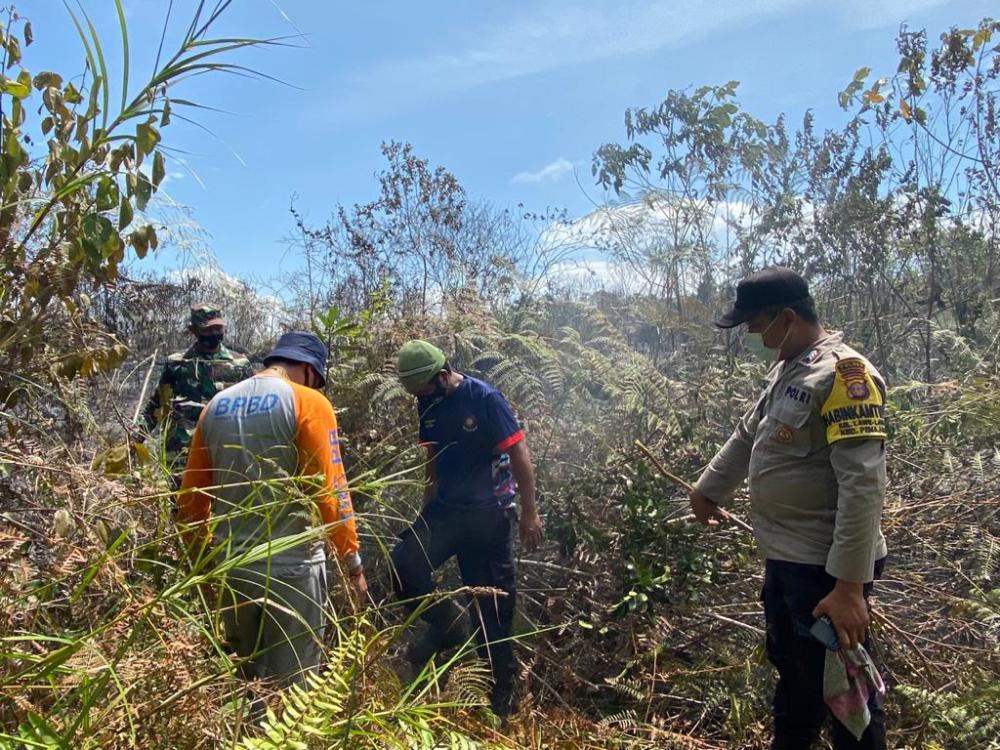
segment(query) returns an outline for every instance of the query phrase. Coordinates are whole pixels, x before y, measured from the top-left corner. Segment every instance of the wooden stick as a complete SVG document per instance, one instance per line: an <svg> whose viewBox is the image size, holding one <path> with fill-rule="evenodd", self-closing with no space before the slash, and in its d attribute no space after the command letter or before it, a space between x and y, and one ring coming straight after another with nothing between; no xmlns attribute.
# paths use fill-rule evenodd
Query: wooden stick
<svg viewBox="0 0 1000 750"><path fill-rule="evenodd" d="M708 611L707 615L722 622L740 627L756 634L757 635L766 635L764 630L746 623L730 618L714 612Z"/></svg>
<svg viewBox="0 0 1000 750"><path fill-rule="evenodd" d="M650 450L640 440L634 440L635 444L646 456L660 473L689 492L694 492L694 487L689 482L668 471ZM724 519L733 523L748 532L752 534L753 530L749 524L725 510L718 507L718 514Z"/></svg>
<svg viewBox="0 0 1000 750"><path fill-rule="evenodd" d="M158 353L158 346L151 356L151 363L144 380L141 390L139 399L132 420L132 424L136 423L145 404L145 397L151 376L156 364L156 356Z"/></svg>

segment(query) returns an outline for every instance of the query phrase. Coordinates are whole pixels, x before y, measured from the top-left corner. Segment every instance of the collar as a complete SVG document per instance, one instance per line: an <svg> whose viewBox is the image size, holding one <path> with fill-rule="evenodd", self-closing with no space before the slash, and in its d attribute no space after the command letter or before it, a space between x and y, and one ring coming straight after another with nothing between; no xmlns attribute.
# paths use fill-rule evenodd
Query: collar
<svg viewBox="0 0 1000 750"><path fill-rule="evenodd" d="M229 354L229 350L225 347L224 343L220 343L219 347L215 351L207 352L199 350L196 344L191 345L186 351L184 357L187 359L205 359L226 358Z"/></svg>
<svg viewBox="0 0 1000 750"><path fill-rule="evenodd" d="M447 399L458 393L467 387L470 380L469 376L462 373L458 373L463 376L461 380L452 390L445 389L445 393L438 395L430 394L417 397L418 408L422 414L442 403Z"/></svg>
<svg viewBox="0 0 1000 750"><path fill-rule="evenodd" d="M468 376L459 372L454 373L460 378L458 384L454 388L450 390L446 389L447 395L451 395L455 393L460 389L461 389L468 379Z"/></svg>
<svg viewBox="0 0 1000 750"><path fill-rule="evenodd" d="M843 333L834 331L828 333L816 341L802 354L794 360L784 360L777 363L768 373L768 377L772 386L791 372L800 366L807 367L811 366L822 359L823 355L840 345L843 340Z"/></svg>
<svg viewBox="0 0 1000 750"><path fill-rule="evenodd" d="M255 374L255 377L277 377L287 382L291 382L286 371L282 368L278 366L273 366L266 368Z"/></svg>
<svg viewBox="0 0 1000 750"><path fill-rule="evenodd" d="M843 333L835 331L833 332L828 332L826 336L822 337L812 344L795 362L800 365L809 366L817 362L826 353L842 343L843 339Z"/></svg>

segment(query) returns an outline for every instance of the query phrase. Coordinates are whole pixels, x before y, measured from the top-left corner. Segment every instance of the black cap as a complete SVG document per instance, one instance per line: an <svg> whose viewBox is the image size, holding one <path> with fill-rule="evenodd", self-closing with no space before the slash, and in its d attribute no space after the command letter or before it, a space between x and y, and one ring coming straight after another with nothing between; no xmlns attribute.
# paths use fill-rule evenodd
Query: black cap
<svg viewBox="0 0 1000 750"><path fill-rule="evenodd" d="M325 385L326 375L326 364L328 356L328 350L326 346L318 337L311 333L302 331L292 331L284 334L280 337L273 351L264 358L265 366L271 359L283 359L295 362L302 362L311 365L321 380L320 388Z"/></svg>
<svg viewBox="0 0 1000 750"><path fill-rule="evenodd" d="M732 328L748 321L757 313L769 307L785 305L805 300L810 297L808 283L796 272L788 268L775 266L763 269L740 281L737 287L736 299L732 310L713 323L719 328Z"/></svg>

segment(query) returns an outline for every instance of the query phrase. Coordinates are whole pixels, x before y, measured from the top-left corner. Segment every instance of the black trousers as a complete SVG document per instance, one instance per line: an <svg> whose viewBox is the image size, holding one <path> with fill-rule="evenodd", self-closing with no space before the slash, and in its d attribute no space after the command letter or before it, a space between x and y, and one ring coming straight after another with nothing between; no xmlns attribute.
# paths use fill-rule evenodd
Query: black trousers
<svg viewBox="0 0 1000 750"><path fill-rule="evenodd" d="M779 674L773 702L774 734L772 750L808 750L818 738L823 724L829 712L823 699L823 677L826 648L808 632L814 621L812 612L817 603L835 588L836 580L826 572L823 566L767 560L762 597L767 625L766 653ZM834 750L857 749L882 750L886 747L885 732L885 717L880 698L874 694L868 703L872 721L859 742L838 720L833 719L832 737ZM875 564L875 578L880 578L885 558ZM866 634L864 646L871 653L870 636ZM868 583L864 590L866 600L874 584Z"/></svg>
<svg viewBox="0 0 1000 750"><path fill-rule="evenodd" d="M516 595L516 578L512 537L517 515L514 508L461 509L430 503L402 537L391 554L394 570L393 583L396 594L414 608L419 604L418 599L435 591L433 572L455 555L464 586L500 589L505 595L486 593L469 596L469 614L476 637L480 657L489 661L495 684L507 688L513 683L514 665L511 635ZM446 629L454 615L455 607L435 606L422 613L422 618L434 628Z"/></svg>

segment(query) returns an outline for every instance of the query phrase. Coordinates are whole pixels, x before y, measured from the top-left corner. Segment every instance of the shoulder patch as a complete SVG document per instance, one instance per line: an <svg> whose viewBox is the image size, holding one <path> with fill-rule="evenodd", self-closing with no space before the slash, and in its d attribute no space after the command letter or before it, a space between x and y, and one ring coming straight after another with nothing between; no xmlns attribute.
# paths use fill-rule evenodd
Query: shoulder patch
<svg viewBox="0 0 1000 750"><path fill-rule="evenodd" d="M827 442L831 444L845 438L869 438L884 439L886 434L883 396L873 379L863 358L851 357L836 362L834 379L830 393L823 405L821 413L826 429Z"/></svg>
<svg viewBox="0 0 1000 750"><path fill-rule="evenodd" d="M838 361L836 366L837 375L845 382L848 397L853 400L864 400L870 397L871 391L868 381L867 369L864 361L858 358L849 358Z"/></svg>

